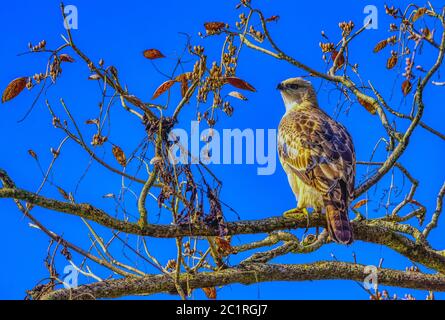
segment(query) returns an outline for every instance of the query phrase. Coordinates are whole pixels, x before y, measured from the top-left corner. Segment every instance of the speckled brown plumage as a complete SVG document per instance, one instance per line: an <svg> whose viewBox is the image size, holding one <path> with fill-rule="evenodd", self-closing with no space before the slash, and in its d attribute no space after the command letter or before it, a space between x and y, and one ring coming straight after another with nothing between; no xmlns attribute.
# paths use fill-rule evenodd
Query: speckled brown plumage
<svg viewBox="0 0 445 320"><path fill-rule="evenodd" d="M347 244L353 242L351 225L348 216L348 208L351 196L354 189L355 171L355 153L351 137L344 126L334 120L318 107L314 90L309 82L298 78L287 80L280 84L283 97L287 110L280 123L278 137L278 150L281 163L288 176L289 182L298 202L298 208L312 207L316 210L326 210L328 228L331 238L337 242Z"/></svg>

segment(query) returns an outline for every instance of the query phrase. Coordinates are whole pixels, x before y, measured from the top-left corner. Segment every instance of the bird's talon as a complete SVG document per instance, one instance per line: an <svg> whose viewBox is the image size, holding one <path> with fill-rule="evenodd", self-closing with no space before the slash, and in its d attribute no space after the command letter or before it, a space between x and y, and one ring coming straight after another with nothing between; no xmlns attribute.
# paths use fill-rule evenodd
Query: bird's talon
<svg viewBox="0 0 445 320"><path fill-rule="evenodd" d="M294 208L284 212L283 215L286 219L287 218L293 219L301 217L302 212L303 213L308 216L309 216L309 213L306 208Z"/></svg>

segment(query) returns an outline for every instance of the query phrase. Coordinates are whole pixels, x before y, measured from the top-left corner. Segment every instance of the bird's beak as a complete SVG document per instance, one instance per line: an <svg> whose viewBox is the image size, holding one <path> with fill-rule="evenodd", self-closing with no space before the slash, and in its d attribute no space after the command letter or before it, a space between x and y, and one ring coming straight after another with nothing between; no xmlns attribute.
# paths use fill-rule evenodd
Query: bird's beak
<svg viewBox="0 0 445 320"><path fill-rule="evenodd" d="M285 88L283 84L281 83L279 83L276 88L278 90L283 90Z"/></svg>

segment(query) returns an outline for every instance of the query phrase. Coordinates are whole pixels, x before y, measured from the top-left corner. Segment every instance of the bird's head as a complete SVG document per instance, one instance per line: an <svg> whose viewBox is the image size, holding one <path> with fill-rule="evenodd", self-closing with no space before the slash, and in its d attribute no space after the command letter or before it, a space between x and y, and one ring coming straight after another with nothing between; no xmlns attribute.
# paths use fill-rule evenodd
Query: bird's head
<svg viewBox="0 0 445 320"><path fill-rule="evenodd" d="M291 108L295 105L298 105L306 101L311 102L315 106L317 106L316 94L311 82L298 77L296 78L290 78L285 80L278 84L277 88L280 92L284 102L287 110Z"/></svg>

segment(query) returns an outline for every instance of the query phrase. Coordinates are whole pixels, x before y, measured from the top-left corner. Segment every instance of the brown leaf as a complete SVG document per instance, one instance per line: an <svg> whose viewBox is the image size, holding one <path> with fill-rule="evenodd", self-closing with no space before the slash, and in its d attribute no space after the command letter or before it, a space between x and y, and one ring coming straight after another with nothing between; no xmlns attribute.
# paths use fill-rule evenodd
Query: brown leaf
<svg viewBox="0 0 445 320"><path fill-rule="evenodd" d="M373 50L374 53L377 53L386 47L388 43L387 39L386 39L384 40L383 40L377 43Z"/></svg>
<svg viewBox="0 0 445 320"><path fill-rule="evenodd" d="M178 82L182 82L184 80L190 80L191 78L191 72L185 72L187 73L179 74L174 80Z"/></svg>
<svg viewBox="0 0 445 320"><path fill-rule="evenodd" d="M204 26L207 31L214 32L218 32L222 30L226 25L224 22L208 22L204 24Z"/></svg>
<svg viewBox="0 0 445 320"><path fill-rule="evenodd" d="M20 94L26 86L27 82L27 77L22 77L20 78L14 79L14 80L10 82L4 91L2 97L2 103L6 102L14 98Z"/></svg>
<svg viewBox="0 0 445 320"><path fill-rule="evenodd" d="M114 145L112 149L112 152L115 158L120 165L124 167L126 166L126 157L122 149L118 146Z"/></svg>
<svg viewBox="0 0 445 320"><path fill-rule="evenodd" d="M389 69L395 68L394 67L397 63L398 59L397 55L391 55L390 59L389 57L386 64L386 68Z"/></svg>
<svg viewBox="0 0 445 320"><path fill-rule="evenodd" d="M369 200L367 199L361 199L363 200L359 200L353 207L353 209L357 209L363 206L368 203Z"/></svg>
<svg viewBox="0 0 445 320"><path fill-rule="evenodd" d="M247 82L239 78L235 77L225 77L226 83L228 83L235 87L240 89L247 90L254 92L256 92L256 89L251 85Z"/></svg>
<svg viewBox="0 0 445 320"><path fill-rule="evenodd" d="M205 294L208 299L216 299L216 288L214 287L205 287L207 288L202 288L202 290L203 290Z"/></svg>
<svg viewBox="0 0 445 320"><path fill-rule="evenodd" d="M89 119L85 121L85 124L93 124L97 126L99 126L99 120L97 119Z"/></svg>
<svg viewBox="0 0 445 320"><path fill-rule="evenodd" d="M220 251L227 254L232 252L233 249L229 241L223 238L219 237L215 237L215 242L217 246Z"/></svg>
<svg viewBox="0 0 445 320"><path fill-rule="evenodd" d="M28 152L28 154L34 158L36 161L38 158L38 157L36 153L31 149L29 149Z"/></svg>
<svg viewBox="0 0 445 320"><path fill-rule="evenodd" d="M427 8L423 7L418 9L417 9L413 17L412 16L412 21L413 23L417 21L420 18L427 12Z"/></svg>
<svg viewBox="0 0 445 320"><path fill-rule="evenodd" d="M174 80L167 80L158 87L155 91L152 97L152 101L153 100L155 99L168 90L169 90L176 81Z"/></svg>
<svg viewBox="0 0 445 320"><path fill-rule="evenodd" d="M336 67L339 68L340 68L344 65L345 61L344 55L342 54L341 54L336 62ZM335 50L331 53L332 62L333 61L335 62L336 59L339 52Z"/></svg>
<svg viewBox="0 0 445 320"><path fill-rule="evenodd" d="M270 17L265 20L266 22L270 22L275 21L275 22L279 20L280 17L278 15L274 15Z"/></svg>
<svg viewBox="0 0 445 320"><path fill-rule="evenodd" d="M59 57L62 62L67 62L71 63L75 61L70 55L66 54L61 54Z"/></svg>
<svg viewBox="0 0 445 320"><path fill-rule="evenodd" d="M412 85L410 81L409 80L405 80L402 84L402 92L404 95L404 96L408 95L411 91L412 89Z"/></svg>
<svg viewBox="0 0 445 320"><path fill-rule="evenodd" d="M247 100L249 100L246 97L239 92L235 91L233 91L228 94L228 95L235 98L246 101Z"/></svg>
<svg viewBox="0 0 445 320"><path fill-rule="evenodd" d="M148 49L143 51L143 55L145 58L153 60L154 59L164 58L165 56L157 49Z"/></svg>
<svg viewBox="0 0 445 320"><path fill-rule="evenodd" d="M70 200L70 197L68 193L60 187L57 187L57 188L59 192L63 197L64 199L69 200Z"/></svg>

